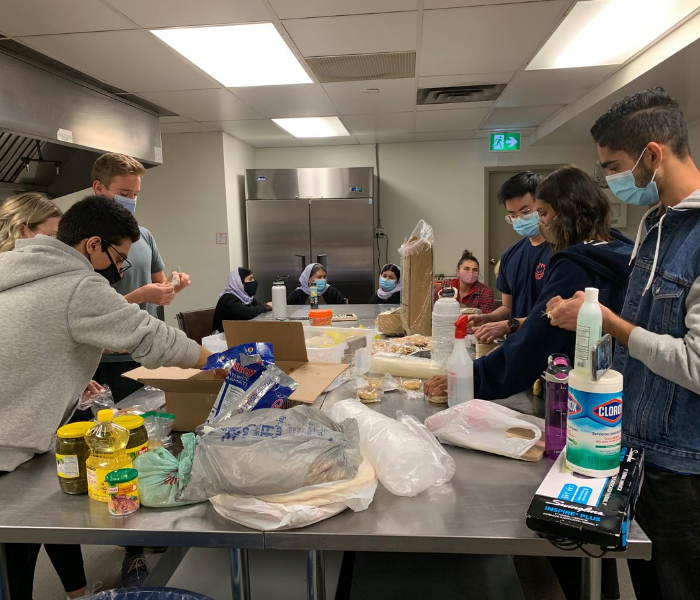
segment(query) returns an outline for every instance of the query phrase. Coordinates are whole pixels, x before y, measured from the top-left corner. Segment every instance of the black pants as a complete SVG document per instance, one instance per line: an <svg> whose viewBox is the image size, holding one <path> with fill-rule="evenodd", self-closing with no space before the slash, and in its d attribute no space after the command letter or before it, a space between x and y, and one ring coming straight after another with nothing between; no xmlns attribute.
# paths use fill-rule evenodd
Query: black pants
<svg viewBox="0 0 700 600"><path fill-rule="evenodd" d="M5 544L9 591L12 600L32 600L33 584L36 563L42 544L15 544L9 543ZM80 545L63 545L45 544L45 549L64 588L67 593L78 591L86 586L86 581Z"/></svg>
<svg viewBox="0 0 700 600"><path fill-rule="evenodd" d="M142 365L133 361L127 362L101 362L93 378L99 384L109 386L115 402L119 402L139 389L143 387L143 384L121 376L124 373L130 371Z"/></svg>
<svg viewBox="0 0 700 600"><path fill-rule="evenodd" d="M652 542L652 562L637 560L628 561L633 584L637 600L695 600L700 597L700 475L680 475L666 472L646 466L643 485L636 509L636 519Z"/></svg>

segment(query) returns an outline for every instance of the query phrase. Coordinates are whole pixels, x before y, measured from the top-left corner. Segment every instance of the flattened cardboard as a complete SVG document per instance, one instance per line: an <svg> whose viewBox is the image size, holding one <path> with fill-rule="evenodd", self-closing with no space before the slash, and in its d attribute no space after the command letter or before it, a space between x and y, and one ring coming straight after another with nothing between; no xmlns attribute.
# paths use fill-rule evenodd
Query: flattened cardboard
<svg viewBox="0 0 700 600"><path fill-rule="evenodd" d="M402 259L402 296L401 326L408 336L416 334L430 336L432 332L433 273L433 247L431 242L413 237L404 242L404 247L412 245L411 252L404 252Z"/></svg>
<svg viewBox="0 0 700 600"><path fill-rule="evenodd" d="M308 362L302 323L297 322L225 321L224 328L228 347L251 342L268 342L273 344L276 365L299 383L299 387L289 398L295 403L312 404L331 382L346 369L349 365ZM173 430L178 431L192 431L206 420L224 381L215 377L213 372L169 367L154 369L140 367L124 374L129 378L165 391L167 411L176 416Z"/></svg>

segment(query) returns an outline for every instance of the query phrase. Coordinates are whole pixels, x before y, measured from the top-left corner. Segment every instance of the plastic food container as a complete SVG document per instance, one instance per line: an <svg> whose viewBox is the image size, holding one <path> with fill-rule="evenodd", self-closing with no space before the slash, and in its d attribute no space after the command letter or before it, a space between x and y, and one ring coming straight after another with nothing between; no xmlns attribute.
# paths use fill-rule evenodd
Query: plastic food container
<svg viewBox="0 0 700 600"><path fill-rule="evenodd" d="M136 511L140 506L140 500L138 492L138 471L132 468L130 469L120 469L112 471L105 476L105 480L109 497L108 504L108 509L110 514L116 516L128 515Z"/></svg>
<svg viewBox="0 0 700 600"><path fill-rule="evenodd" d="M149 439L147 430L145 426L143 417L136 415L126 415L113 418L114 423L128 429L130 434L126 449L127 455L133 460L138 456L148 451L149 445Z"/></svg>
<svg viewBox="0 0 700 600"><path fill-rule="evenodd" d="M64 493L74 495L87 493L88 489L86 463L90 450L85 441L84 435L95 425L91 422L76 422L59 428L56 435L56 448L55 452L57 472L61 489Z"/></svg>
<svg viewBox="0 0 700 600"><path fill-rule="evenodd" d="M309 311L309 318L311 326L331 326L333 314L332 310L328 309L315 309Z"/></svg>

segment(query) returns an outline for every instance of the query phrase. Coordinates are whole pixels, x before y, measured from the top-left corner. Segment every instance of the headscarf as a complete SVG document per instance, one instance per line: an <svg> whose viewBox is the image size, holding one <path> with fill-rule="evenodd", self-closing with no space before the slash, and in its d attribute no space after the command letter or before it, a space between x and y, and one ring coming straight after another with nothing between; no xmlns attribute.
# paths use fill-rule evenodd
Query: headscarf
<svg viewBox="0 0 700 600"><path fill-rule="evenodd" d="M402 287L400 269L396 265L392 264L386 264L380 271L380 278L381 274L388 270L393 272L397 277L397 284L392 290L388 291L383 290L380 285L377 291L377 296L383 300L388 300L391 296L397 292L400 292Z"/></svg>
<svg viewBox="0 0 700 600"><path fill-rule="evenodd" d="M297 289L301 289L305 294L310 296L309 281L313 268L317 266L321 269L325 271L325 267L319 263L309 263L306 267L298 279L300 284ZM317 295L323 295L330 285L327 284L323 291L319 291Z"/></svg>
<svg viewBox="0 0 700 600"><path fill-rule="evenodd" d="M234 270L230 272L227 285L224 291L221 295L226 294L234 294L244 305L251 305L253 301L253 298L247 295L244 289L243 278L241 274L242 267Z"/></svg>

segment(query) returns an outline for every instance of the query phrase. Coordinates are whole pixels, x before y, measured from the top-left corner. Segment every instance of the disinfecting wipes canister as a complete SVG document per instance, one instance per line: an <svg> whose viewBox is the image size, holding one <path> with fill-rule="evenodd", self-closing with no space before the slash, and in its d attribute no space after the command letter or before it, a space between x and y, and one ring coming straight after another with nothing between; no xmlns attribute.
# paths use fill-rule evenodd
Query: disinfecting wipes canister
<svg viewBox="0 0 700 600"><path fill-rule="evenodd" d="M566 466L572 471L591 477L607 477L618 474L621 446L623 377L621 373L610 370L598 381L591 381L590 376L576 371L571 371L569 378L566 459Z"/></svg>

